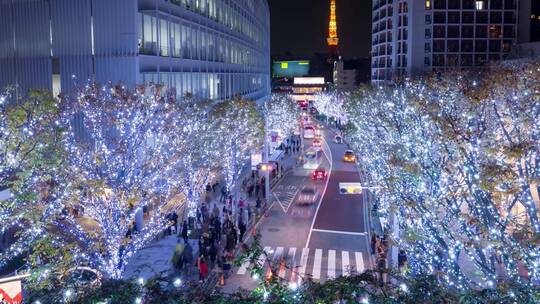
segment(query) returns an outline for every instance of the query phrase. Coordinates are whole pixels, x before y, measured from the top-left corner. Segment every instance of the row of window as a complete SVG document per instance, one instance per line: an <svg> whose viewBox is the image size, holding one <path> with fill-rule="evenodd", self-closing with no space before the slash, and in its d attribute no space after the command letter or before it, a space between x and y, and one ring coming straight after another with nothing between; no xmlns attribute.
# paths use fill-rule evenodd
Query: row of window
<svg viewBox="0 0 540 304"><path fill-rule="evenodd" d="M190 94L194 95L197 99L206 99L217 100L230 98L238 94L245 95L263 89L266 75L258 74L240 74L216 73L168 72L141 73L142 81L146 84L157 83L162 84L168 89L174 88L179 98Z"/></svg>
<svg viewBox="0 0 540 304"><path fill-rule="evenodd" d="M510 52L511 44L512 40L504 40L506 41L497 40L433 40L433 45L427 41L425 45L425 50L427 53L432 52L461 52L465 53L476 52L502 52L506 53Z"/></svg>
<svg viewBox="0 0 540 304"><path fill-rule="evenodd" d="M506 25L502 27L498 25L491 25L487 26L433 26L433 32L431 28L425 28L425 39L438 38L499 38L499 39L503 38L512 39L516 37L515 26L511 25Z"/></svg>
<svg viewBox="0 0 540 304"><path fill-rule="evenodd" d="M262 42L262 38L263 32L254 20L265 20L265 14L263 9L256 5L255 1L251 0L242 0L242 7L237 6L234 1L218 0L169 0L173 3L182 6L186 9L191 10L222 24L231 29L241 33L249 37L256 42Z"/></svg>
<svg viewBox="0 0 540 304"><path fill-rule="evenodd" d="M471 9L475 10L494 9L516 9L516 0L425 0L425 9Z"/></svg>
<svg viewBox="0 0 540 304"><path fill-rule="evenodd" d="M261 52L245 45L234 41L228 37L216 31L202 27L193 23L168 20L163 16L153 16L142 12L139 17L139 52L142 54L182 58L188 59L219 62L261 67L263 63L260 59L263 56Z"/></svg>
<svg viewBox="0 0 540 304"><path fill-rule="evenodd" d="M433 54L431 59L430 55L424 58L424 62L425 66L429 67L431 66L435 67L448 66L481 66L485 65L488 61L501 61L501 54L497 53L493 53L491 54Z"/></svg>
<svg viewBox="0 0 540 304"><path fill-rule="evenodd" d="M493 12L478 11L474 12L433 12L433 23L436 24L445 24L443 23L458 24L462 23L465 24L488 24L486 23L497 24L504 23L513 24L516 22L515 11L497 12ZM425 18L426 24L432 24L432 19L431 14L427 14Z"/></svg>

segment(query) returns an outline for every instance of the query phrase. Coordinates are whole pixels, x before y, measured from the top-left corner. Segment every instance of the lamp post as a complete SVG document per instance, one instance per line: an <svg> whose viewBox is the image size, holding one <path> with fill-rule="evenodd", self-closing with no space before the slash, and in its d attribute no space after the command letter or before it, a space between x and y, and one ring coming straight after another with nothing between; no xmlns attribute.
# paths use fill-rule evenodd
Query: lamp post
<svg viewBox="0 0 540 304"><path fill-rule="evenodd" d="M264 157L264 163L268 164L269 162L269 144L268 121L268 106L269 98L265 100L264 107L264 154L263 159ZM267 204L269 202L270 194L270 170L263 170L265 179L265 200Z"/></svg>

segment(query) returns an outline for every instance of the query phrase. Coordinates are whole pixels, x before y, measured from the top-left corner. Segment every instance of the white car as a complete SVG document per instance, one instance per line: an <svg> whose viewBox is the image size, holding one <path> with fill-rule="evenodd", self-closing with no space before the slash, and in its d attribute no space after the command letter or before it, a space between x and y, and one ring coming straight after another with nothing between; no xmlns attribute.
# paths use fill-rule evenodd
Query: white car
<svg viewBox="0 0 540 304"><path fill-rule="evenodd" d="M319 198L319 192L316 188L312 187L305 187L303 188L302 188L299 194L297 201L300 204L312 204L316 203Z"/></svg>
<svg viewBox="0 0 540 304"><path fill-rule="evenodd" d="M334 142L338 144L342 144L343 142L343 140L341 136L337 135L334 137Z"/></svg>
<svg viewBox="0 0 540 304"><path fill-rule="evenodd" d="M311 139L315 138L315 130L312 126L308 126L304 128L304 139Z"/></svg>

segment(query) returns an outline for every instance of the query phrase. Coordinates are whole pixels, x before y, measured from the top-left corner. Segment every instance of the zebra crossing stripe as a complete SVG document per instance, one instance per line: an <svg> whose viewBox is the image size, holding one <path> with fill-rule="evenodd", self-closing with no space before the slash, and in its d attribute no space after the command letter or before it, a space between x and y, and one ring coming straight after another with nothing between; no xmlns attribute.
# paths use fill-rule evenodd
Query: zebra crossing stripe
<svg viewBox="0 0 540 304"><path fill-rule="evenodd" d="M302 250L300 264L300 269L299 274L302 278L305 274L306 268L308 259L309 249L310 248L303 248Z"/></svg>
<svg viewBox="0 0 540 304"><path fill-rule="evenodd" d="M321 270L322 254L322 249L316 249L315 252L314 262L312 274L313 279L320 279Z"/></svg>
<svg viewBox="0 0 540 304"><path fill-rule="evenodd" d="M264 253L259 256L258 260L258 264L262 266L263 267L265 267L266 258L266 254L268 254L270 252L271 248L271 247L268 246L263 249L265 253L266 253L265 255Z"/></svg>
<svg viewBox="0 0 540 304"><path fill-rule="evenodd" d="M349 252L347 251L342 251L342 274L343 276L347 276L350 275L350 269Z"/></svg>
<svg viewBox="0 0 540 304"><path fill-rule="evenodd" d="M277 247L273 257L273 261L278 263L281 258L283 254L284 248L285 247Z"/></svg>
<svg viewBox="0 0 540 304"><path fill-rule="evenodd" d="M242 275L246 274L248 268L250 264L250 263L249 259L248 261L245 261L238 270L237 273L238 275ZM265 259L265 254L261 254L258 259L258 263L262 266L264 267ZM272 248L268 246L263 248L263 251L268 253L271 249Z"/></svg>
<svg viewBox="0 0 540 304"><path fill-rule="evenodd" d="M335 268L336 262L336 251L334 250L329 250L328 253L328 268L327 270L329 279L335 278L335 274L336 270Z"/></svg>
<svg viewBox="0 0 540 304"><path fill-rule="evenodd" d="M355 252L356 265L356 269L357 273L361 273L363 272L365 268L364 269L363 257L361 252Z"/></svg>
<svg viewBox="0 0 540 304"><path fill-rule="evenodd" d="M291 275L293 276L294 275L295 267L295 258L296 248L294 247L290 248L289 248L286 260L285 262L287 263L289 262L291 263L287 265L292 269L293 274ZM287 269L285 268L281 269L280 270L278 276L284 279L286 276Z"/></svg>
<svg viewBox="0 0 540 304"><path fill-rule="evenodd" d="M245 261L238 270L237 273L239 275L244 275L247 271L248 268L250 264L249 260L247 261Z"/></svg>

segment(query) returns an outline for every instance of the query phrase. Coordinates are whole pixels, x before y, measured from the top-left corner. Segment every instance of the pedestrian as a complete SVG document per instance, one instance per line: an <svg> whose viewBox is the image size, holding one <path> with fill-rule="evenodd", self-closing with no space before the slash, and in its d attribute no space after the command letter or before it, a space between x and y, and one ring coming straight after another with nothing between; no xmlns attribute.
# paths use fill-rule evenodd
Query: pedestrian
<svg viewBox="0 0 540 304"><path fill-rule="evenodd" d="M212 218L216 218L219 217L219 209L215 203L214 206L212 210Z"/></svg>
<svg viewBox="0 0 540 304"><path fill-rule="evenodd" d="M175 250L172 258L171 261L172 264L174 269L179 272L180 271L182 270L183 264L183 257L184 245L178 243L175 248Z"/></svg>
<svg viewBox="0 0 540 304"><path fill-rule="evenodd" d="M198 261L199 277L200 283L203 283L205 280L208 274L208 266L205 261L204 259L205 258L201 256Z"/></svg>
<svg viewBox="0 0 540 304"><path fill-rule="evenodd" d="M400 269L400 270L406 266L407 261L407 257L405 251L406 250L401 249L398 254L398 269Z"/></svg>
<svg viewBox="0 0 540 304"><path fill-rule="evenodd" d="M174 234L177 234L178 232L178 215L175 210L174 212L173 210L171 218L172 220L172 225L174 229Z"/></svg>
<svg viewBox="0 0 540 304"><path fill-rule="evenodd" d="M190 271L190 267L192 266L193 260L193 250L190 244L189 243L185 243L184 249L183 252L183 262L186 267L186 274L189 275Z"/></svg>
<svg viewBox="0 0 540 304"><path fill-rule="evenodd" d="M201 208L197 208L196 213L196 215L198 223L201 223L202 221L202 217L201 219L202 215L200 209Z"/></svg>
<svg viewBox="0 0 540 304"><path fill-rule="evenodd" d="M260 187L259 183L256 183L255 188L255 196L258 196L259 195Z"/></svg>
<svg viewBox="0 0 540 304"><path fill-rule="evenodd" d="M223 185L221 189L220 203L226 202L225 201L227 193L227 190L226 185Z"/></svg>
<svg viewBox="0 0 540 304"><path fill-rule="evenodd" d="M188 225L186 220L185 219L182 226L182 230L181 234L185 244L186 242L187 244L188 238Z"/></svg>
<svg viewBox="0 0 540 304"><path fill-rule="evenodd" d="M258 196L256 202L257 215L258 214L260 214L261 204L261 200Z"/></svg>
<svg viewBox="0 0 540 304"><path fill-rule="evenodd" d="M239 223L239 228L240 236L239 240L242 241L247 228L243 221L241 220Z"/></svg>
<svg viewBox="0 0 540 304"><path fill-rule="evenodd" d="M373 255L375 254L375 250L377 241L377 236L375 232L372 232L371 241L371 254Z"/></svg>
<svg viewBox="0 0 540 304"><path fill-rule="evenodd" d="M209 250L209 255L212 267L215 267L217 255L217 245L216 247L215 243L212 243Z"/></svg>

